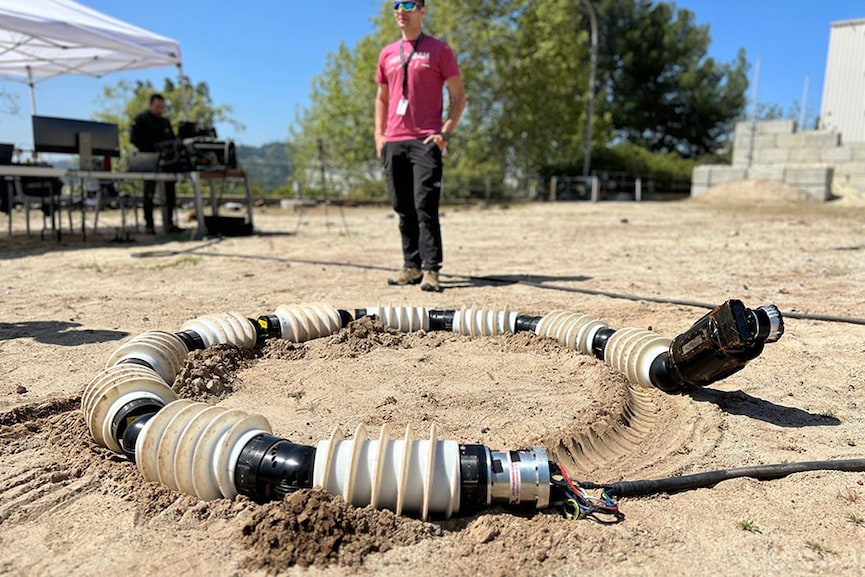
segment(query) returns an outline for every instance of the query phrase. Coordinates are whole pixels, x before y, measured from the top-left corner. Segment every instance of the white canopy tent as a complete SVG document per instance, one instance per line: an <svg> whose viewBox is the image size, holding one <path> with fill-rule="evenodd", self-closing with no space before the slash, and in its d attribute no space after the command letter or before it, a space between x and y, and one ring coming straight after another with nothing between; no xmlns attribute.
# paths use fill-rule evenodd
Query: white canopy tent
<svg viewBox="0 0 865 577"><path fill-rule="evenodd" d="M182 77L180 45L173 40L123 22L70 0L0 0L0 76L28 83L30 87L32 113L36 115L35 84L54 77L64 75L81 75L99 77L111 72L169 66L177 66Z"/></svg>

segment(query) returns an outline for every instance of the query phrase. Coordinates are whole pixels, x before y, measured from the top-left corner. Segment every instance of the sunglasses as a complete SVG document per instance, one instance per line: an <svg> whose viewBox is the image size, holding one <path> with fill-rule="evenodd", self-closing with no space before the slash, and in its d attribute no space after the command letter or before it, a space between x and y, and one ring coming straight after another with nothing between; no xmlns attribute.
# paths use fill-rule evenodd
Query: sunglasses
<svg viewBox="0 0 865 577"><path fill-rule="evenodd" d="M403 1L394 1L394 10L397 11L401 10L407 12L411 12L419 9L423 7L423 2Z"/></svg>

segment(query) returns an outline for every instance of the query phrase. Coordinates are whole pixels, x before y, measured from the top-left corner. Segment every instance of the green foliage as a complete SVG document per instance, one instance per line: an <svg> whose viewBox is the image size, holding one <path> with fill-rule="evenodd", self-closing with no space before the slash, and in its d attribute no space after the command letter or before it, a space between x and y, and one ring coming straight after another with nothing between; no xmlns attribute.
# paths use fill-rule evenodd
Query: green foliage
<svg viewBox="0 0 865 577"><path fill-rule="evenodd" d="M126 158L134 149L131 143L129 130L134 117L148 108L150 96L155 93L161 93L166 99L166 116L176 130L181 122L190 121L211 127L219 123L227 123L242 130L244 126L232 118L232 107L225 105L218 105L213 102L209 88L205 82L193 84L188 77L183 77L183 88L172 79L166 77L160 90L150 82L120 80L116 85L104 87L102 109L94 115L96 119L117 124L119 128L122 156L120 162L122 168ZM275 142L256 147L237 145L238 162L252 175L256 194L262 194L287 183L293 172L293 147L283 142ZM187 193L188 183L181 183L181 193Z"/></svg>
<svg viewBox="0 0 865 577"><path fill-rule="evenodd" d="M655 153L642 146L628 142L621 142L614 145L593 151L592 160L593 172L601 172L638 177L651 177L664 181L688 181L695 167L706 160L684 158L674 152ZM564 164L543 165L538 172L547 180L553 175L577 176L582 174L582 163L573 162Z"/></svg>
<svg viewBox="0 0 865 577"><path fill-rule="evenodd" d="M453 0L436 1L429 17L430 29L447 31L439 34L447 40L457 54L468 96L468 108L455 140L450 163L466 171L477 171L482 165L486 170L501 171L536 166L545 162L559 162L581 154L585 127L584 105L588 84L587 22L572 10L572 0L551 0L542 4L511 0L488 3L466 3Z"/></svg>
<svg viewBox="0 0 865 577"><path fill-rule="evenodd" d="M741 520L738 525L744 531L754 533L762 533L761 529L754 521L748 520Z"/></svg>
<svg viewBox="0 0 865 577"><path fill-rule="evenodd" d="M757 102L755 118L758 121L785 120L795 120L797 123L801 118L801 105L798 100L794 100L786 110L779 104L775 102ZM801 129L816 129L819 124L817 114L808 107L805 112L804 125ZM744 116L739 120L750 120L750 115L746 118Z"/></svg>
<svg viewBox="0 0 865 577"><path fill-rule="evenodd" d="M646 148L630 142L625 142L593 153L593 166L599 170L616 171L623 172L633 176L649 175L654 176L661 176L673 179L689 179L698 161L694 159L684 158L675 152L659 153L654 153Z"/></svg>
<svg viewBox="0 0 865 577"><path fill-rule="evenodd" d="M837 555L837 552L822 544L814 541L806 541L805 545L807 549L808 549L815 553L822 559L827 555Z"/></svg>
<svg viewBox="0 0 865 577"><path fill-rule="evenodd" d="M427 32L448 42L458 56L469 105L447 151L447 178L471 184L448 189L456 194L477 195L473 174L486 173L498 181L515 180L525 183L543 168L581 164L585 139L588 92L590 29L588 16L578 0L464 2L457 0L438 0L430 5L424 26ZM698 158L723 150L734 121L743 113L747 85L745 53L725 65L706 56L710 39L708 27L695 25L693 12L677 9L673 3L648 0L593 0L601 28L593 131L593 168L688 178ZM373 20L373 31L352 48L342 44L328 59L324 70L313 82L310 105L300 112L290 138L297 144L297 178L303 182L304 194L383 195L382 173L374 152L373 119L377 57L382 47L400 37L388 3Z"/></svg>
<svg viewBox="0 0 865 577"><path fill-rule="evenodd" d="M748 67L743 50L731 64L722 64L707 56L710 37L708 26L696 26L692 11L676 8L674 3L648 0L596 0L602 46L599 56L600 85L606 97L603 108L611 113L614 125L619 136L658 152L676 152L691 159L720 148L745 107L746 73Z"/></svg>
<svg viewBox="0 0 865 577"><path fill-rule="evenodd" d="M756 120L763 121L782 120L786 118L786 115L783 109L779 104L772 102L767 103L757 103L756 108Z"/></svg>

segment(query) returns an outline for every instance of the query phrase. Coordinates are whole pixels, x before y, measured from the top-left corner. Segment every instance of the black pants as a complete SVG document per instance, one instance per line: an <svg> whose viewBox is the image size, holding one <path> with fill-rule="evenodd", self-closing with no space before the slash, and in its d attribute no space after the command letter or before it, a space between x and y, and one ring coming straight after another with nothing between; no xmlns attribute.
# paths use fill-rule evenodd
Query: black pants
<svg viewBox="0 0 865 577"><path fill-rule="evenodd" d="M163 226L167 228L173 226L173 214L176 204L176 191L175 182L171 181L164 181L165 198L165 202L163 206ZM154 228L154 221L153 216L156 181L150 180L144 180L144 191L143 208L145 224L148 228Z"/></svg>
<svg viewBox="0 0 865 577"><path fill-rule="evenodd" d="M439 210L443 169L441 151L435 143L423 144L423 140L408 140L386 143L383 152L389 199L399 218L399 229L401 234L404 263L404 268L419 268L436 271L441 268L443 257Z"/></svg>

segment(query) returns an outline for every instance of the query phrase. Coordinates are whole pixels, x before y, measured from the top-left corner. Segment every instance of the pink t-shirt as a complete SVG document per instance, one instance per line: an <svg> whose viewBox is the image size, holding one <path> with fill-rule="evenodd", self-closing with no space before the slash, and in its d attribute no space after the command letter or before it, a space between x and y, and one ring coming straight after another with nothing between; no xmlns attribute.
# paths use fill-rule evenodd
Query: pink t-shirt
<svg viewBox="0 0 865 577"><path fill-rule="evenodd" d="M446 80L460 74L456 58L448 44L431 36L424 34L418 43L401 40L384 47L380 53L376 78L378 84L387 85L389 104L387 114L386 141L396 141L423 138L441 131L443 120L443 89ZM405 115L397 114L398 105L403 96L403 67L400 54L400 45L409 64L408 98L409 104ZM409 62L409 56L414 53Z"/></svg>

